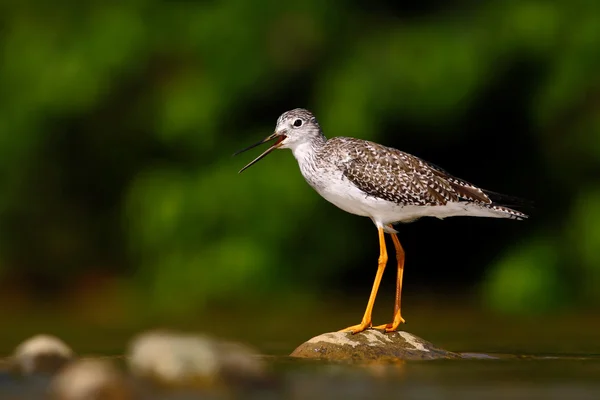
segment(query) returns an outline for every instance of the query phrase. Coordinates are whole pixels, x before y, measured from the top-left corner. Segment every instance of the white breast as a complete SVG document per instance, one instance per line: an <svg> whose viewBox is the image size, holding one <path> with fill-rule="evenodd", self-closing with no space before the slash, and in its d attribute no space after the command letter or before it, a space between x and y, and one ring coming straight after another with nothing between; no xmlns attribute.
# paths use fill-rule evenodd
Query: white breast
<svg viewBox="0 0 600 400"><path fill-rule="evenodd" d="M452 216L474 216L507 218L505 214L486 208L474 203L458 202L449 203L445 205L437 206L402 205L369 195L359 189L343 175L342 171L332 162L315 162L315 154L314 149L302 145L291 150L298 161L301 172L306 181L324 198L341 209L352 214L370 217L377 226L384 227L395 222L409 222L425 216L437 217L441 219Z"/></svg>

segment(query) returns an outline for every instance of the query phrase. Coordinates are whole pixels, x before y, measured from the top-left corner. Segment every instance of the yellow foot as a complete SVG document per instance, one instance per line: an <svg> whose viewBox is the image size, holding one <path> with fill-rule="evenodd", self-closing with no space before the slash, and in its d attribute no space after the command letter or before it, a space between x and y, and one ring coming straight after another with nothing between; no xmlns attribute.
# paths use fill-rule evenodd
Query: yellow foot
<svg viewBox="0 0 600 400"><path fill-rule="evenodd" d="M349 332L353 334L355 334L363 331L369 328L371 328L372 324L371 322L364 322L364 321L360 323L360 324L348 327L339 331L340 332Z"/></svg>
<svg viewBox="0 0 600 400"><path fill-rule="evenodd" d="M392 323L390 323L373 327L373 329L382 330L386 332L387 333L397 331L398 328L400 324L405 323L405 320L399 315L397 315Z"/></svg>

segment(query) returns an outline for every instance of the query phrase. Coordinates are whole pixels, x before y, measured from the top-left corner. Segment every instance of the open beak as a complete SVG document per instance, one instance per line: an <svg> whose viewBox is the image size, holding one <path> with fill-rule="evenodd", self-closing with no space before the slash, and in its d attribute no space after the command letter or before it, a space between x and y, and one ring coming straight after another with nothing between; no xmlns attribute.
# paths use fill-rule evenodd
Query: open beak
<svg viewBox="0 0 600 400"><path fill-rule="evenodd" d="M263 158L271 152L279 147L281 142L287 137L276 132L271 135L260 141L254 144L235 153L234 152L234 156L244 152L260 145L267 142L277 139L273 145L252 161L240 170L239 173L243 172L245 170Z"/></svg>

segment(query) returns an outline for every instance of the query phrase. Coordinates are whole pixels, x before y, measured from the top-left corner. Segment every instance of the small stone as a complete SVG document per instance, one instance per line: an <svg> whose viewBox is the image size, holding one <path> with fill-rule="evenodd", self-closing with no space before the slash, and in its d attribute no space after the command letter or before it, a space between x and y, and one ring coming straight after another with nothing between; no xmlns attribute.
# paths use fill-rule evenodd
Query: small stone
<svg viewBox="0 0 600 400"><path fill-rule="evenodd" d="M255 350L243 344L239 343L223 341L216 342L216 350L220 356L218 358L220 367L219 370L220 379L225 382L237 385L244 385L258 383L266 383L267 377L265 365L260 356Z"/></svg>
<svg viewBox="0 0 600 400"><path fill-rule="evenodd" d="M128 364L133 374L163 385L177 387L208 388L218 387L222 384L244 384L250 382L260 381L265 376L265 369L264 364L255 351L241 344L221 341L206 336L169 332L146 332L133 339L128 352Z"/></svg>
<svg viewBox="0 0 600 400"><path fill-rule="evenodd" d="M128 400L133 399L133 391L130 384L121 372L109 361L88 359L89 360L80 360L72 363L66 367L58 374L53 379L50 386L50 398L53 400Z"/></svg>
<svg viewBox="0 0 600 400"><path fill-rule="evenodd" d="M33 337L25 341L18 345L14 353L13 358L14 367L23 374L28 375L37 373L52 374L56 372L75 357L73 350L61 340L54 336L41 334Z"/></svg>
<svg viewBox="0 0 600 400"><path fill-rule="evenodd" d="M302 344L291 353L292 357L315 358L334 360L371 361L424 360L460 358L460 355L436 347L429 342L407 332L401 331L389 333L383 333L378 330L369 329L354 335L347 332L335 332L327 333L317 336Z"/></svg>

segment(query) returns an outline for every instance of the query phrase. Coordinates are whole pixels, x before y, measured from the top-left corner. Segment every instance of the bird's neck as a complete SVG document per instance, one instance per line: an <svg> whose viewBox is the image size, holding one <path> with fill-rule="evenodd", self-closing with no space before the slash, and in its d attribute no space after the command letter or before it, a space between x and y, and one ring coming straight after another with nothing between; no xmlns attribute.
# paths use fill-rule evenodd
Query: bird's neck
<svg viewBox="0 0 600 400"><path fill-rule="evenodd" d="M323 135L320 135L310 139L311 140L296 144L296 145L291 148L294 156L297 160L299 164L309 163L313 163L316 156L325 144L327 140Z"/></svg>

